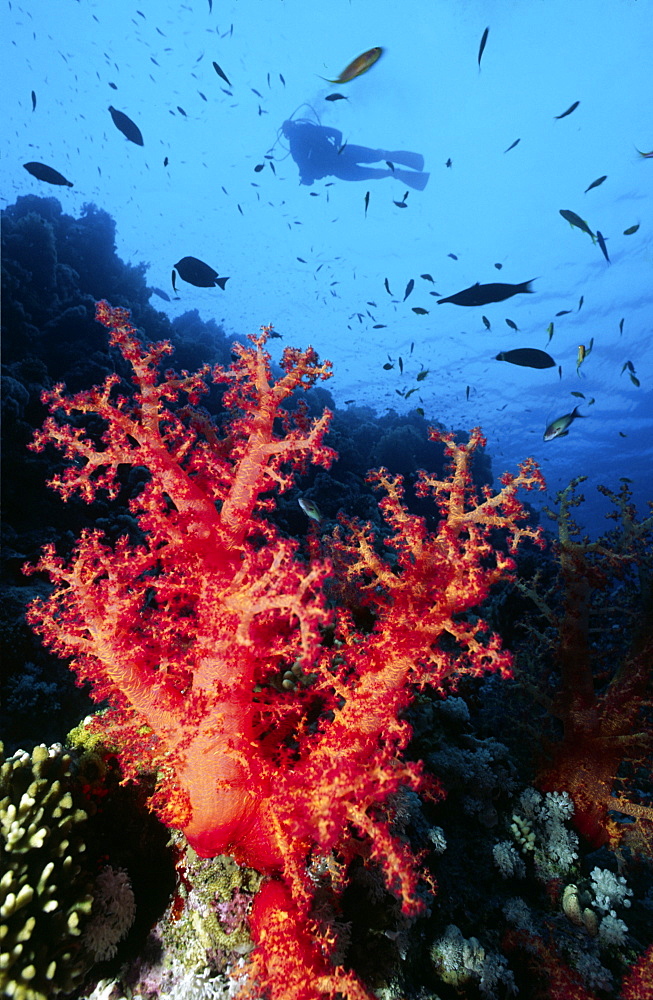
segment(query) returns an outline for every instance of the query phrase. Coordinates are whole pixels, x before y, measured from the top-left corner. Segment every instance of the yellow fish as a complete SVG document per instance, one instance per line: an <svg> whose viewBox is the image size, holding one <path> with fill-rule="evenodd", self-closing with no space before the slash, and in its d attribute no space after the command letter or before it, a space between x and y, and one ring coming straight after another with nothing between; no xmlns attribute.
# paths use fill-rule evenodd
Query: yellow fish
<svg viewBox="0 0 653 1000"><path fill-rule="evenodd" d="M329 80L325 81L334 84L341 84L348 82L364 73L379 59L383 52L383 47L374 47L359 56L355 59L345 68L337 79Z"/></svg>

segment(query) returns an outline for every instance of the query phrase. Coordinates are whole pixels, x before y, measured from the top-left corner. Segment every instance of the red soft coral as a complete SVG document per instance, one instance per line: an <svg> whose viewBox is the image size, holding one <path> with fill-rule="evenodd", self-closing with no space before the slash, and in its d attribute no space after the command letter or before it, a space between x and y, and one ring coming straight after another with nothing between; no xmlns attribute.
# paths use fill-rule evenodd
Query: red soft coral
<svg viewBox="0 0 653 1000"><path fill-rule="evenodd" d="M128 778L146 767L158 773L153 805L164 822L182 829L199 855L227 853L268 876L252 913L252 931L260 945L252 964L256 988L276 1000L342 995L357 1000L367 993L355 976L336 964L333 935L312 913L313 892L319 882L336 898L353 856L376 860L407 915L422 909L417 861L392 826L392 799L404 785L437 794L437 783L425 779L420 765L402 760L411 729L402 716L416 689L428 684L440 689L458 674L509 669L509 657L475 610L496 582L513 574L512 552L523 536L538 540L515 496L517 489L542 486L540 472L529 462L495 494L476 495L471 482L472 455L485 442L476 429L465 446L432 430L451 460L451 473L442 480L420 473L418 494L433 497L441 516L437 535L405 508L401 480L382 469L372 477L386 494L379 504L389 530L387 559L377 551L370 527L343 520L324 555L303 561L296 542L281 535L265 514L309 461L328 465L334 454L323 442L330 414L311 421L300 406L291 417L281 406L296 389L308 388L331 373L312 351L285 350L282 378L272 381L264 333L247 348L236 344L237 361L229 369L157 375L169 345L143 346L125 311L98 304L98 317L133 368L134 395L121 395L115 374L99 388L68 397L60 385L45 396L52 412L32 447L55 443L71 463L51 484L66 498L76 491L90 502L101 489L116 497L123 467L145 467L150 477L129 506L142 535L138 545L121 536L113 545L97 530L84 532L70 559L63 561L50 546L34 569L47 572L56 586L50 598L34 602L28 617L52 649L72 659L72 668L111 708L92 723L116 748ZM345 593L357 588L368 610L369 628L359 628L346 602L330 613L323 593L334 571ZM209 377L227 387L222 400L227 414L221 428L195 409ZM107 424L100 442L83 425L83 414L98 414ZM277 680L291 668L304 677L292 691L281 690Z"/></svg>

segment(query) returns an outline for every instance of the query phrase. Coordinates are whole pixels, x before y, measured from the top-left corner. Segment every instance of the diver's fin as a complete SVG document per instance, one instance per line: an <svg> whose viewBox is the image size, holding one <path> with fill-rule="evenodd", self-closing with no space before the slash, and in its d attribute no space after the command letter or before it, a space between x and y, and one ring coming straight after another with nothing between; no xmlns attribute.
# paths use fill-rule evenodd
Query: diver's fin
<svg viewBox="0 0 653 1000"><path fill-rule="evenodd" d="M417 190L424 190L428 182L430 175L428 172L413 172L401 170L395 170L392 175L403 184L410 188Z"/></svg>
<svg viewBox="0 0 653 1000"><path fill-rule="evenodd" d="M397 163L418 171L422 171L424 167L424 157L420 154L407 151L383 151L383 158L393 163Z"/></svg>

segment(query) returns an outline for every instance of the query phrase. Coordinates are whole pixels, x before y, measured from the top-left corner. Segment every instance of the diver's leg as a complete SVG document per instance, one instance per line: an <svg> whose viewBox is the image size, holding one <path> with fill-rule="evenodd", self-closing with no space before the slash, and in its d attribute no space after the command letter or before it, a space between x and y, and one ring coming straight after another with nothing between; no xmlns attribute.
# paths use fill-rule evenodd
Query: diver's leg
<svg viewBox="0 0 653 1000"><path fill-rule="evenodd" d="M422 171L424 167L424 157L420 154L407 151L384 151L379 151L382 155L380 158L411 168L418 171Z"/></svg>
<svg viewBox="0 0 653 1000"><path fill-rule="evenodd" d="M394 175L390 169L376 169L368 167L359 166L358 164L353 163L351 164L343 164L335 167L332 171L333 176L343 180L353 181L370 180L377 180Z"/></svg>

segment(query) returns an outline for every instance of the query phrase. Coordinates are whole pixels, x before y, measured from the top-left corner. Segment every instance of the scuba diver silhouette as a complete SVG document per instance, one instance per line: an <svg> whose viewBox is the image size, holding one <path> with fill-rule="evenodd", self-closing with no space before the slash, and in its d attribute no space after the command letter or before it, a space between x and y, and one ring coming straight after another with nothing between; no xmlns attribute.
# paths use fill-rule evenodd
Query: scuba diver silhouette
<svg viewBox="0 0 653 1000"><path fill-rule="evenodd" d="M330 176L349 181L382 179L391 175L409 187L418 190L424 190L430 175L423 172L424 160L420 154L407 151L390 151L343 143L342 134L339 130L316 124L306 119L290 120L283 121L281 132L288 141L291 155L299 169L300 185L312 185L315 180ZM362 165L386 160L395 167L375 168ZM395 163L412 169L408 170L396 169Z"/></svg>

